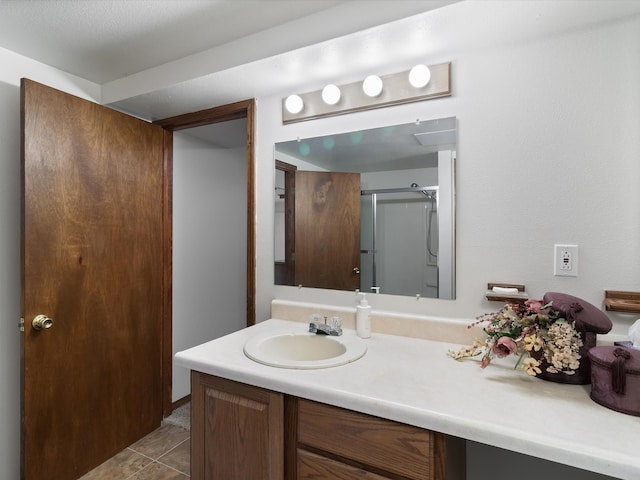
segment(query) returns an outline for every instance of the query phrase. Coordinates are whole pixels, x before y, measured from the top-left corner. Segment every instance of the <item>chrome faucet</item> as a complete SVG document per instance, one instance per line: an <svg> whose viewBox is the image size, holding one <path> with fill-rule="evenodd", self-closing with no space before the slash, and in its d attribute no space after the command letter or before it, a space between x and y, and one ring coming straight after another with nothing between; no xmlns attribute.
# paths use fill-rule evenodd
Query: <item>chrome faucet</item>
<svg viewBox="0 0 640 480"><path fill-rule="evenodd" d="M314 320L316 321L311 321L309 325L309 332L324 335L339 336L343 334L342 328L341 327L342 321L340 317L332 317L331 321L331 325L327 325L327 317L324 317L324 323L319 322L321 321L316 320L316 316L314 314Z"/></svg>

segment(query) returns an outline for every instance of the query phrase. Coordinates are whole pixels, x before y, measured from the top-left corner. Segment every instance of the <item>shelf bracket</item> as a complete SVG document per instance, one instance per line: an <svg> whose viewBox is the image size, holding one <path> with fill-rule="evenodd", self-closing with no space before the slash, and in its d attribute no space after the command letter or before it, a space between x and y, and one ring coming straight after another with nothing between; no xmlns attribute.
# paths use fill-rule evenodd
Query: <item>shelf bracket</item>
<svg viewBox="0 0 640 480"><path fill-rule="evenodd" d="M611 311L627 313L640 313L640 292L633 292L619 291L605 290L605 298L604 303L606 311Z"/></svg>

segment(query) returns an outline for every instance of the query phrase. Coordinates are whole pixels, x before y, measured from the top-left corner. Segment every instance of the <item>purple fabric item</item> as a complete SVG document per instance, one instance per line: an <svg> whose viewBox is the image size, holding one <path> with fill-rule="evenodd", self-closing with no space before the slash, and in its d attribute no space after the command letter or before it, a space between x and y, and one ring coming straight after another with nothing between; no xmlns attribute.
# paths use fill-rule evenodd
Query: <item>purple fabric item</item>
<svg viewBox="0 0 640 480"><path fill-rule="evenodd" d="M584 300L574 296L562 293L552 292L548 292L544 294L543 299L545 303L553 302L552 307L556 310L561 311L566 319L575 321L576 329L580 331L593 332L597 334L604 334L609 332L612 328L612 322L602 310Z"/></svg>
<svg viewBox="0 0 640 480"><path fill-rule="evenodd" d="M636 349L616 346L599 346L591 349L589 353L592 367L591 396L592 400L610 409L631 415L640 416L640 350Z"/></svg>

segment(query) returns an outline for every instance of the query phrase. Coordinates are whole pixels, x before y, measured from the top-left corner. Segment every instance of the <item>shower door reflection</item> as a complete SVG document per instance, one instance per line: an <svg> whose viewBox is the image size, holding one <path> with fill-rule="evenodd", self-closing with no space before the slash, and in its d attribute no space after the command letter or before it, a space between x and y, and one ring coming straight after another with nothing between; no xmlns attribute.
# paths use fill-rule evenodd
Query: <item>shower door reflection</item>
<svg viewBox="0 0 640 480"><path fill-rule="evenodd" d="M410 187L368 190L363 190L361 198L361 291L389 294L405 294L411 292L422 297L439 298L438 275L438 186L420 186L414 183Z"/></svg>

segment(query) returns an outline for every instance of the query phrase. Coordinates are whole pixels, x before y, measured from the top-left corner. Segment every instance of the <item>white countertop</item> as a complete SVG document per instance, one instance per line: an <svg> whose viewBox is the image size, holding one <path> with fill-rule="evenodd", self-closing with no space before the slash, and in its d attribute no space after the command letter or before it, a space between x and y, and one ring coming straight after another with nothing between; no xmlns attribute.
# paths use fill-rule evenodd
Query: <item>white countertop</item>
<svg viewBox="0 0 640 480"><path fill-rule="evenodd" d="M360 360L346 365L318 370L299 370L275 368L254 362L243 354L243 345L252 335L274 329L307 330L305 323L273 319L176 354L175 365L241 382L405 423L627 480L640 480L640 418L615 412L597 404L589 398L590 386L563 385L534 378L513 369L513 363L494 363L483 371L476 360L456 361L445 355L448 349L458 349L461 345L375 333L367 341L368 351ZM355 335L354 330L345 330L344 335Z"/></svg>

